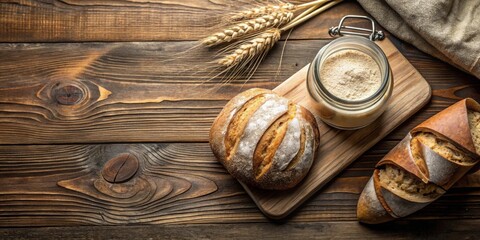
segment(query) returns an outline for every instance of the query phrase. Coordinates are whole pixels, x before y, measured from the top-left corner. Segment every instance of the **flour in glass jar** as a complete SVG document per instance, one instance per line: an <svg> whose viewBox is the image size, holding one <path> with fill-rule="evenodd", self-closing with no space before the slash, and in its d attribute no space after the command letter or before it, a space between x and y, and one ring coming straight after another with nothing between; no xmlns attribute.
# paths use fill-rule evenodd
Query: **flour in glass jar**
<svg viewBox="0 0 480 240"><path fill-rule="evenodd" d="M350 50L342 50L334 53L329 56L322 65L320 71L320 81L327 91L338 98L351 101L356 101L365 99L371 96L380 88L382 80L380 68L374 59L361 51L348 49Z"/></svg>

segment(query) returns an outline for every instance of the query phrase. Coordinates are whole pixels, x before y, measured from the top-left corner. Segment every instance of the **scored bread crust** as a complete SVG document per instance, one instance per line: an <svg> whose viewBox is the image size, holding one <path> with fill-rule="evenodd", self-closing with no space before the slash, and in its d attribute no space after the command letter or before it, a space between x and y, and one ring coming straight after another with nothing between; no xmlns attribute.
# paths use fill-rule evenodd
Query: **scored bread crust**
<svg viewBox="0 0 480 240"><path fill-rule="evenodd" d="M405 138L378 162L371 179L362 192L357 207L357 217L359 221L371 224L384 222L409 215L424 207L438 198L479 162L480 158L478 150L479 143L473 137L474 133L480 132L479 125L472 125L469 121L469 111L480 112L480 105L472 99L463 99L425 121L410 131ZM424 133L433 134L438 144L444 142L450 143L442 145L445 149L433 149L425 142ZM394 168L403 176L396 178L385 175L381 178L381 174L386 174L387 170ZM422 192L422 187L433 190ZM465 158L465 161L458 161L458 158ZM451 156L456 153L462 153L455 156ZM404 182L398 183L399 179Z"/></svg>
<svg viewBox="0 0 480 240"><path fill-rule="evenodd" d="M226 158L224 138L227 130L228 125L235 114L246 102L257 96L261 94L270 93L274 92L266 89L252 88L236 96L229 101L214 121L209 134L210 144L212 150L215 156L221 161Z"/></svg>
<svg viewBox="0 0 480 240"><path fill-rule="evenodd" d="M259 187L267 189L286 189L291 188L298 184L304 177L312 165L316 146L315 145L318 141L314 132L313 128L308 121L306 121L302 114L302 110L298 109L297 114L292 123L298 122L299 128L304 128L305 140L305 144L299 148L295 155L280 156L282 152L287 152L287 149L296 144L301 145L301 141L295 142L295 139L291 141L285 139L277 150L271 166L270 170L268 171L259 178L257 178L253 184ZM303 154L296 156L301 150L303 146Z"/></svg>
<svg viewBox="0 0 480 240"><path fill-rule="evenodd" d="M479 157L480 152L475 149L475 145L471 134L468 116L468 109L476 112L480 112L480 106L474 99L467 98L456 103L445 110L438 113L412 129L411 133L414 133L424 131L429 131L448 140L453 144Z"/></svg>
<svg viewBox="0 0 480 240"><path fill-rule="evenodd" d="M228 172L240 181L259 188L281 190L290 188L298 184L308 172L313 162L315 152L318 147L320 137L316 120L309 111L285 98L281 97L269 90L255 88L246 91L236 96L229 101L214 122L210 131L210 145L214 154L220 163L224 165ZM236 120L243 119L242 125ZM255 100L259 104L250 104ZM232 127L232 121L238 124ZM227 135L229 141L227 146ZM261 98L262 102L257 101Z"/></svg>
<svg viewBox="0 0 480 240"><path fill-rule="evenodd" d="M359 199L357 207L357 216L361 221L365 223L372 224L391 221L391 220L396 219L386 211L383 205L380 201L377 195L376 191L379 191L378 186L376 190L374 185L373 176L367 183Z"/></svg>

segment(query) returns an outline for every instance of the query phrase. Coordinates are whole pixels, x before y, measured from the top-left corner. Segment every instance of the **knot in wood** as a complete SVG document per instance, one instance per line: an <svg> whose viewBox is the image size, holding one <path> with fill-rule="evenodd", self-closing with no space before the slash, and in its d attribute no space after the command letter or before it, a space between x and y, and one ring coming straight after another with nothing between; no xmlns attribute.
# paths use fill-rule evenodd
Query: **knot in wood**
<svg viewBox="0 0 480 240"><path fill-rule="evenodd" d="M83 91L79 87L72 85L64 85L66 86L61 86L55 89L54 93L55 98L59 104L66 105L74 105L78 103L83 97Z"/></svg>
<svg viewBox="0 0 480 240"><path fill-rule="evenodd" d="M111 183L122 183L127 181L131 179L135 174L138 170L139 164L138 159L133 155L129 153L123 153L109 160L104 166L102 171L102 175L105 180Z"/></svg>

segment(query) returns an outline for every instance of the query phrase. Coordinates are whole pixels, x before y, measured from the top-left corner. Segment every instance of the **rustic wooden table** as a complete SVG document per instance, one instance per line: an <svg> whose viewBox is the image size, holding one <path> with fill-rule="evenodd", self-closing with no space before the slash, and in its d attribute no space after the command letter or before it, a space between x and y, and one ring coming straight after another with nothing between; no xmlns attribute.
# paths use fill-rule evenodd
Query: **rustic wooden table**
<svg viewBox="0 0 480 240"><path fill-rule="evenodd" d="M243 90L253 87L273 88L312 60L317 50L328 41L327 28L337 24L340 17L346 14L366 14L356 2L345 2L294 30L286 47L281 71L274 81L282 44L278 45L247 84L239 81L226 84L217 94L203 94L213 83L191 90L203 79L178 73L189 65L210 60L204 55L193 55L186 61L173 63L163 60L195 45L195 40L206 34L211 23L204 21L205 17L225 9L229 1L189 0L182 1L38 0L0 0L0 130L0 227L0 239L41 238L113 238L117 239L222 238L329 238L366 239L383 238L476 239L480 233L480 174L476 173L464 179L439 200L414 215L399 221L377 226L367 226L357 223L355 215L357 199L376 162L396 144L414 126L463 97L472 97L480 101L479 80L423 53L388 34L389 37L432 86L433 97L430 103L371 149L285 220L275 222L265 218L238 183L216 162L207 143L209 127L215 117L230 98ZM243 0L232 3L241 4L253 1Z"/></svg>

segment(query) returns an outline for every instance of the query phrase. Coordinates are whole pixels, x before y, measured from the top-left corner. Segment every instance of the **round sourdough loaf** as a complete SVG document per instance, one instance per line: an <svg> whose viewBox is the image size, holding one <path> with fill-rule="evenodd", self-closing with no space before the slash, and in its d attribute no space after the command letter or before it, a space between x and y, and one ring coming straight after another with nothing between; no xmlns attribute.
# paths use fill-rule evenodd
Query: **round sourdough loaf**
<svg viewBox="0 0 480 240"><path fill-rule="evenodd" d="M235 178L247 184L258 188L280 190L291 188L298 184L308 172L313 162L315 152L318 146L320 137L318 128L315 118L309 111L287 99L276 94L270 90L254 88L241 93L230 100L215 120L210 131L210 145L216 157Z"/></svg>

